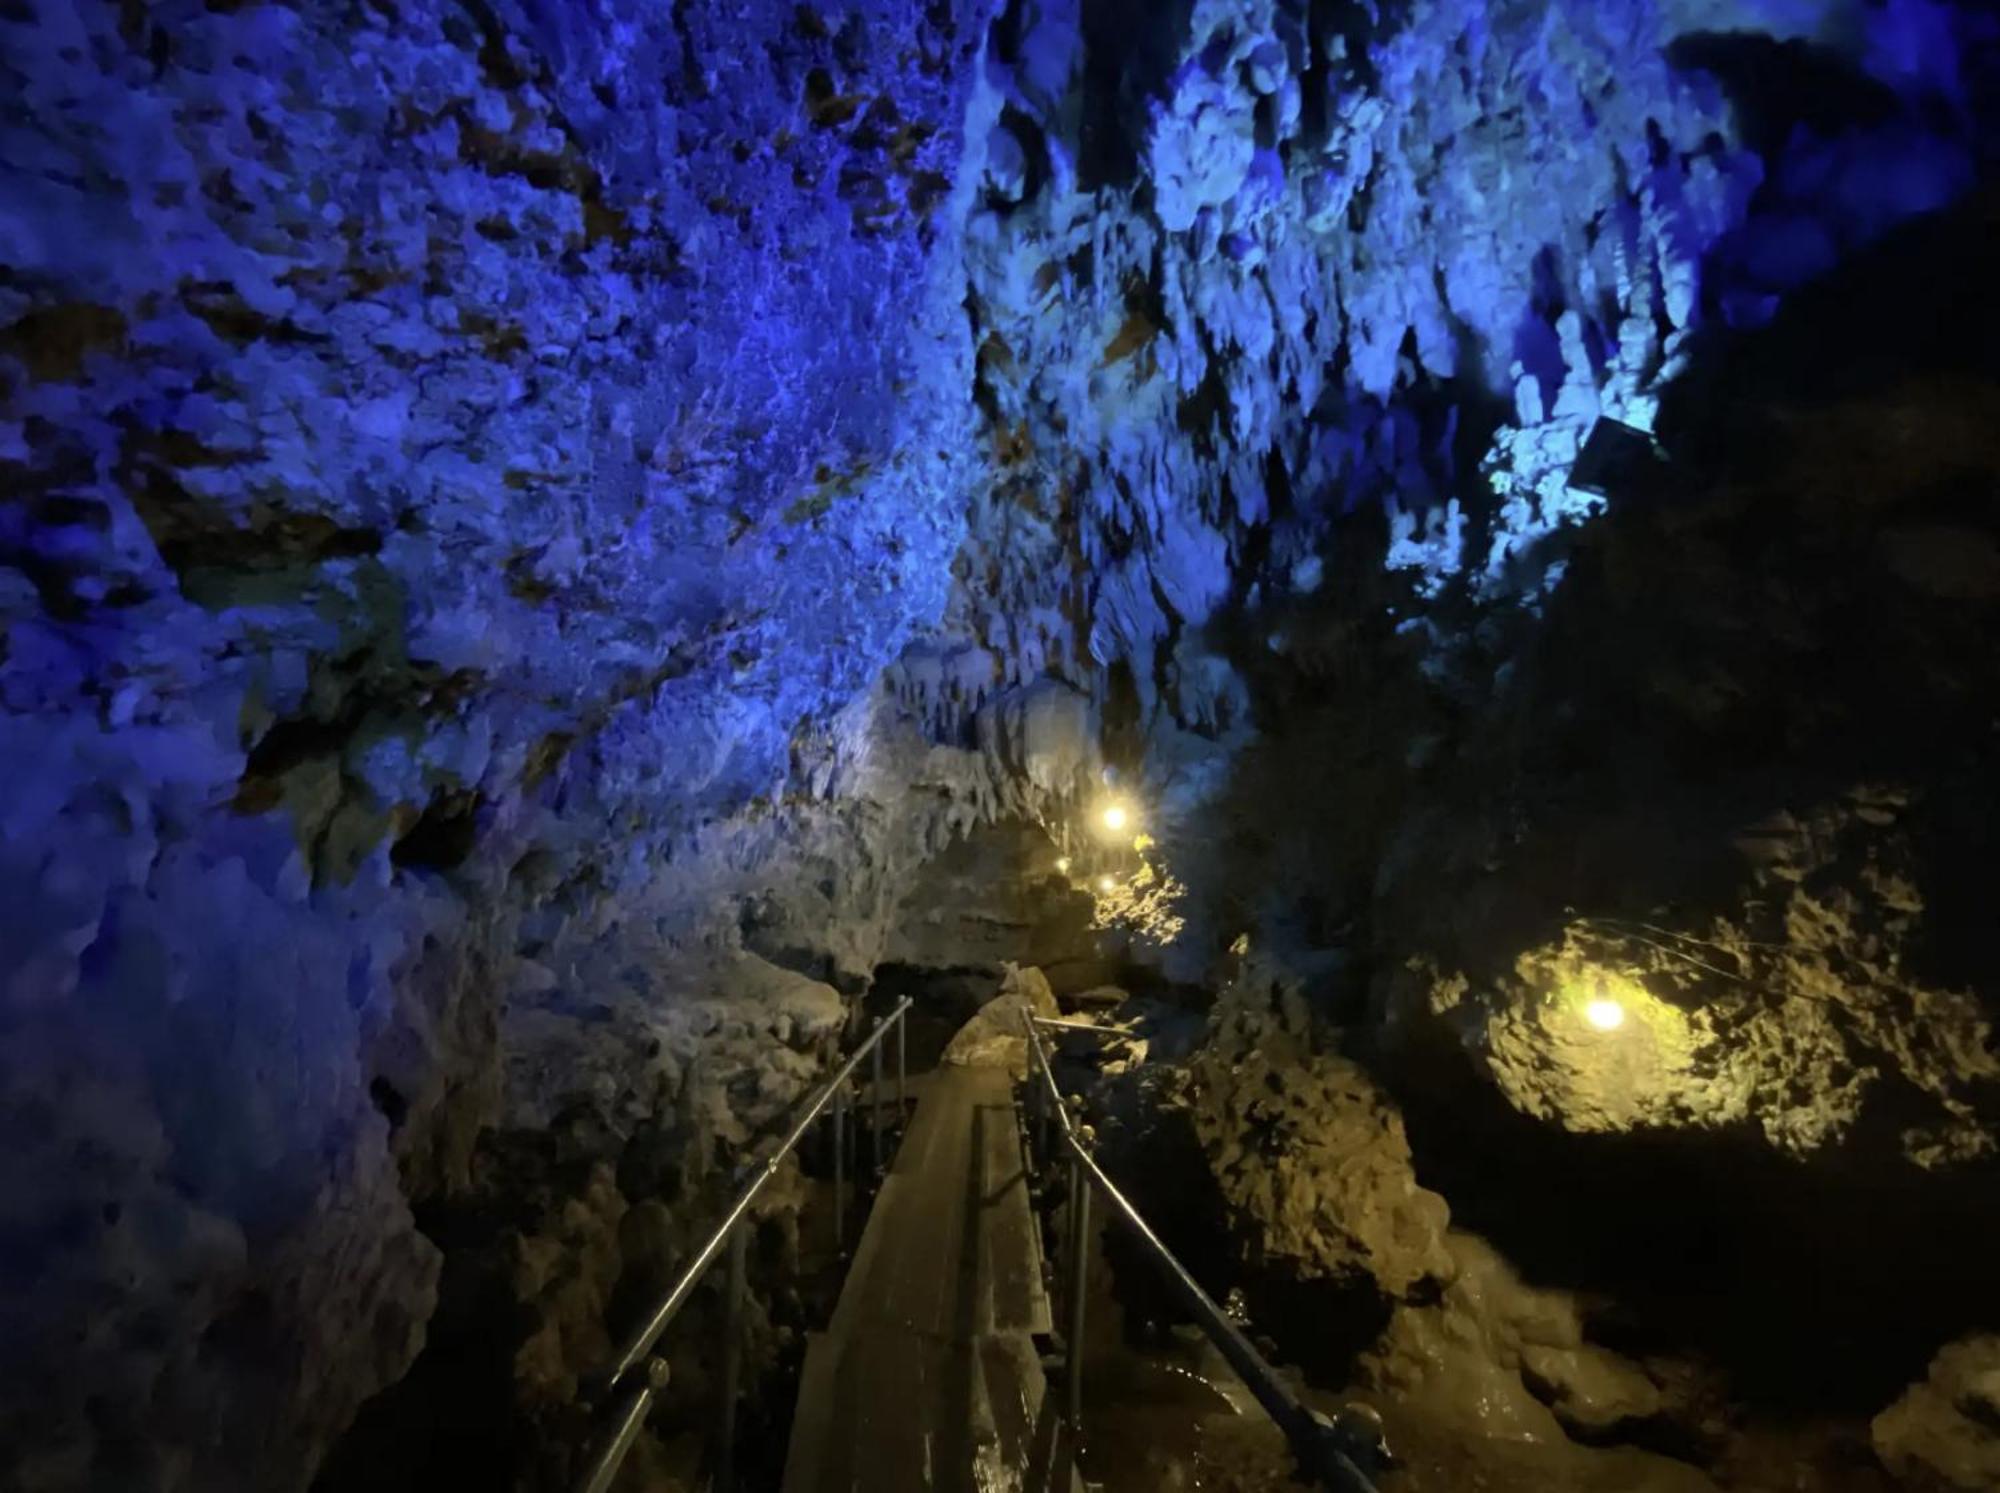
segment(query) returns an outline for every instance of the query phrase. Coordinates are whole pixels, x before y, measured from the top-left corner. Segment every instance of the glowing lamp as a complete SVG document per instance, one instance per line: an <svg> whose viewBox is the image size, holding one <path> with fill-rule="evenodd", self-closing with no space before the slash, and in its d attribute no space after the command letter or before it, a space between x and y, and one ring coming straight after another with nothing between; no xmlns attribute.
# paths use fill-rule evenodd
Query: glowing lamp
<svg viewBox="0 0 2000 1493"><path fill-rule="evenodd" d="M1070 858L1066 856L1061 856L1055 862L1055 869L1060 875L1068 872L1071 866L1071 862Z"/></svg>
<svg viewBox="0 0 2000 1493"><path fill-rule="evenodd" d="M1115 833L1123 830L1128 825L1129 815L1127 809L1122 804L1111 804L1104 808L1101 817L1104 828Z"/></svg>
<svg viewBox="0 0 2000 1493"><path fill-rule="evenodd" d="M1098 889L1101 893L1110 894L1116 887L1116 880L1108 874L1100 877L1097 883Z"/></svg>
<svg viewBox="0 0 2000 1493"><path fill-rule="evenodd" d="M1597 1030L1607 1032L1615 1030L1622 1026L1626 1018L1625 1009L1621 1003L1607 996L1600 996L1588 1002L1584 1012L1586 1020Z"/></svg>

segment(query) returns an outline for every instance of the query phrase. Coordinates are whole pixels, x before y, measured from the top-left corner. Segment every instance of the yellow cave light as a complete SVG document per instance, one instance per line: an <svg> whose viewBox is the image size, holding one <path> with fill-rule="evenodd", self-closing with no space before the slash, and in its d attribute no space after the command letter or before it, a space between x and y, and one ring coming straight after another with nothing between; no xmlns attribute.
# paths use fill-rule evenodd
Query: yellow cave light
<svg viewBox="0 0 2000 1493"><path fill-rule="evenodd" d="M1097 886L1101 893L1108 894L1115 890L1117 884L1115 878L1109 875L1103 875L1098 879Z"/></svg>
<svg viewBox="0 0 2000 1493"><path fill-rule="evenodd" d="M1066 874L1070 869L1072 863L1068 856L1062 856L1055 859L1055 869L1060 874Z"/></svg>
<svg viewBox="0 0 2000 1493"><path fill-rule="evenodd" d="M1619 1028L1625 1023L1626 1013L1623 1004L1607 995L1600 994L1588 1002L1584 1009L1584 1017L1592 1027L1600 1031L1609 1032Z"/></svg>
<svg viewBox="0 0 2000 1493"><path fill-rule="evenodd" d="M1101 823L1106 830L1115 833L1124 830L1129 822L1129 812L1123 804L1113 802L1105 806L1100 815Z"/></svg>

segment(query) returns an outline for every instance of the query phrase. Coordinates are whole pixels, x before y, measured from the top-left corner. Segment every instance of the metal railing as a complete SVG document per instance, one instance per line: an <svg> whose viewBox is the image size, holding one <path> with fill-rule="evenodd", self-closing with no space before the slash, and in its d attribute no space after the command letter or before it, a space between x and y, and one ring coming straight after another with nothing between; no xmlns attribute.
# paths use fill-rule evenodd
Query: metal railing
<svg viewBox="0 0 2000 1493"><path fill-rule="evenodd" d="M728 1493L733 1488L735 1415L741 1369L741 1320L746 1274L747 1216L753 1203L822 1113L830 1111L834 1173L834 1234L836 1249L844 1246L852 1109L846 1089L860 1062L872 1055L871 1126L874 1165L879 1173L883 1163L883 1043L892 1026L896 1034L896 1105L900 1126L906 1113L907 1065L906 1015L913 1002L907 996L879 1022L811 1102L775 1151L745 1171L748 1179L725 1216L671 1288L628 1339L599 1389L603 1402L616 1406L578 1486L579 1493L607 1493L653 1406L670 1381L666 1361L653 1355L653 1348L726 1246L728 1250L713 1493Z"/></svg>
<svg viewBox="0 0 2000 1493"><path fill-rule="evenodd" d="M1107 1035L1124 1037L1132 1034L1126 1029L1093 1022L1068 1019L1034 1016L1030 1018L1034 1025L1053 1030L1083 1032L1101 1036Z"/></svg>
<svg viewBox="0 0 2000 1493"><path fill-rule="evenodd" d="M1101 1192L1115 1215L1140 1242L1206 1337L1213 1343L1286 1437L1307 1477L1340 1493L1377 1493L1374 1485L1349 1454L1349 1443L1335 1423L1302 1402L1259 1353L1241 1329L1199 1285L1097 1163L1085 1144L1086 1136L1072 1121L1037 1028L1082 1029L1114 1035L1116 1030L1031 1016L1025 1025L1031 1064L1027 1082L1031 1097L1036 1156L1043 1165L1055 1158L1050 1149L1051 1121L1068 1160L1068 1234L1065 1244L1067 1338L1064 1370L1065 1412L1072 1434L1080 1443L1082 1427L1082 1368L1091 1191Z"/></svg>

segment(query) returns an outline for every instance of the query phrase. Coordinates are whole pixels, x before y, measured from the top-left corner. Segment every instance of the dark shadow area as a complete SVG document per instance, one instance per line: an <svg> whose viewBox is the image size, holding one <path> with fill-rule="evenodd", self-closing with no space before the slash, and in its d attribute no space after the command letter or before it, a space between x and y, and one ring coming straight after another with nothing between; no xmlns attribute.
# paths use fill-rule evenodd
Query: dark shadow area
<svg viewBox="0 0 2000 1493"><path fill-rule="evenodd" d="M914 1004L906 1020L909 1066L912 1073L934 1069L953 1035L1000 991L1000 972L983 967L954 969L895 963L879 966L862 1007L860 1019L864 1030L889 1013L902 998L909 997Z"/></svg>
<svg viewBox="0 0 2000 1493"><path fill-rule="evenodd" d="M398 1493L458 1485L501 1488L514 1486L522 1468L536 1465L537 1430L519 1415L515 1395L513 1359L531 1324L514 1300L507 1261L491 1244L506 1222L500 1204L451 1202L422 1209L418 1223L444 1255L437 1310L427 1327L425 1347L405 1377L366 1403L352 1426L334 1445L312 1486L317 1493Z"/></svg>
<svg viewBox="0 0 2000 1493"><path fill-rule="evenodd" d="M2000 189L1987 188L1942 213L1917 218L1791 297L1770 325L1751 335L1714 327L1697 336L1693 371L1667 390L1658 425L1660 437L1681 464L1711 470L1726 461L1748 462L1751 475L1768 468L1771 451L1756 440L1777 402L1787 406L1825 406L1933 377L1990 381L2000 376L2000 351L1992 339L2000 327L2000 306L1988 283L2000 244Z"/></svg>
<svg viewBox="0 0 2000 1493"><path fill-rule="evenodd" d="M1901 116L1904 105L1894 91L1831 48L1802 39L1780 39L1751 30L1691 32L1675 39L1667 49L1668 60L1677 68L1708 73L1725 86L1735 110L1735 123L1745 145L1768 158L1778 158L1799 127L1824 135L1847 129L1879 127Z"/></svg>
<svg viewBox="0 0 2000 1493"><path fill-rule="evenodd" d="M1148 101L1164 95L1167 81L1184 47L1193 10L1192 0L1110 0L1081 7L1085 54L1078 165L1079 187L1085 191L1132 186L1143 173L1139 152L1146 135Z"/></svg>
<svg viewBox="0 0 2000 1493"><path fill-rule="evenodd" d="M544 1313L520 1299L518 1242L551 1232L540 1211L591 1195L591 1139L559 1125L553 1132L486 1137L473 1192L417 1205L418 1224L444 1255L439 1301L422 1350L408 1375L369 1401L327 1458L313 1486L315 1493L409 1493L440 1488L573 1487L601 1426L584 1403L524 1405L518 1380L520 1360ZM845 1247L835 1242L832 1131L818 1123L795 1152L804 1187L798 1212L752 1223L746 1259L750 1301L743 1392L737 1410L737 1485L748 1493L780 1487L808 1333L824 1328L838 1297L849 1257L877 1188L868 1105L856 1105L847 1174ZM617 1185L632 1205L670 1200L677 1243L668 1247L625 1233L624 1260L604 1316L612 1342L644 1320L728 1208L735 1170L688 1178L690 1136L656 1125L631 1138L618 1157ZM652 1438L628 1463L692 1474L705 1467L717 1414L716 1383L726 1267L718 1262L670 1325L657 1350L673 1367L669 1387L650 1423ZM900 1128L892 1105L883 1108L885 1156L892 1155Z"/></svg>
<svg viewBox="0 0 2000 1493"><path fill-rule="evenodd" d="M1999 245L2000 205L1990 193L1906 226L1792 299L1764 331L1708 336L1659 422L1672 463L1656 490L1621 500L1585 531L1510 694L1460 747L1460 766L1433 785L1439 819L1419 857L1448 916L1393 895L1374 931L1377 949L1449 948L1476 977L1550 937L1579 909L1699 925L1704 911L1737 909L1749 893L1742 827L1828 803L1853 805L1825 852L1864 866L1893 835L1922 896L1913 978L1972 992L2000 1016L1987 865L2000 823L2000 746L1991 723L2000 688L2000 313L1974 288ZM1841 1140L1797 1161L1751 1125L1605 1135L1571 1134L1515 1111L1441 1030L1378 1058L1405 1113L1420 1180L1450 1200L1456 1224L1488 1237L1535 1282L1603 1296L1595 1336L1629 1354L1693 1351L1723 1367L1740 1401L1780 1415L1873 1414L1917 1378L1942 1342L2000 1325L2000 1287L1986 1246L2000 1237L2000 1167L1986 1160L1921 1169L1904 1155L1907 1131L1939 1122L1937 1100L1892 1073L1875 1079L1859 1124ZM1503 816L1491 880L1471 886L1436 856ZM2000 1115L2000 1084L1974 1101L1988 1126ZM1749 935L1783 944L1786 927L1758 925L1751 905ZM1809 887L1835 897L1843 884L1827 869ZM1878 784L1893 808L1869 807Z"/></svg>
<svg viewBox="0 0 2000 1493"><path fill-rule="evenodd" d="M1352 1369L1354 1358L1378 1336L1388 1320L1389 1302L1369 1281L1341 1285L1322 1279L1303 1279L1279 1266L1246 1264L1245 1242L1230 1227L1231 1211L1214 1180L1206 1153L1185 1110L1127 1093L1138 1102L1101 1128L1100 1163L1205 1291L1218 1303L1240 1302L1252 1334L1269 1339L1276 1360L1294 1363L1325 1382L1341 1383ZM1188 1316L1153 1255L1121 1222L1106 1225L1102 1245L1129 1347L1142 1350L1164 1347ZM1084 1071L1058 1065L1058 1082L1083 1088Z"/></svg>
<svg viewBox="0 0 2000 1493"><path fill-rule="evenodd" d="M391 846L391 861L396 867L432 871L446 871L461 865L471 853L477 837L481 796L474 790L440 790L434 793L413 826Z"/></svg>
<svg viewBox="0 0 2000 1493"><path fill-rule="evenodd" d="M1593 1338L1632 1357L1694 1352L1726 1369L1733 1399L1784 1416L1873 1415L1922 1374L1941 1342L2000 1324L2000 1287L1978 1242L2000 1239L2000 1169L1989 1166L1939 1177L1857 1163L1837 1152L1806 1164L1779 1155L1753 1130L1586 1136L1556 1131L1520 1113L1465 1064L1448 1091L1437 1087L1451 1067L1443 1060L1397 1088L1421 1182L1450 1199L1454 1224L1490 1239L1532 1282L1605 1298L1590 1322Z"/></svg>

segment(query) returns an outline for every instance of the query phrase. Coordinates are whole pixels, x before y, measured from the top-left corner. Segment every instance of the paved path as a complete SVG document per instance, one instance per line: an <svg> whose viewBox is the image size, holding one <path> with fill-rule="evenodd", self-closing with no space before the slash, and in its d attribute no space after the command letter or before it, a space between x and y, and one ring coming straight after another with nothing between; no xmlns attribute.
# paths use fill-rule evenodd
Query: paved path
<svg viewBox="0 0 2000 1493"><path fill-rule="evenodd" d="M1051 1331L1049 1301L1043 1289L1039 1233L1028 1197L1009 1077L1002 1068L944 1067L925 1077L912 1124L873 1207L833 1319L809 1344L783 1486L785 1493L880 1493L1068 1489L1072 1476L1049 1471L1061 1461L1054 1411L1033 1338Z"/></svg>

